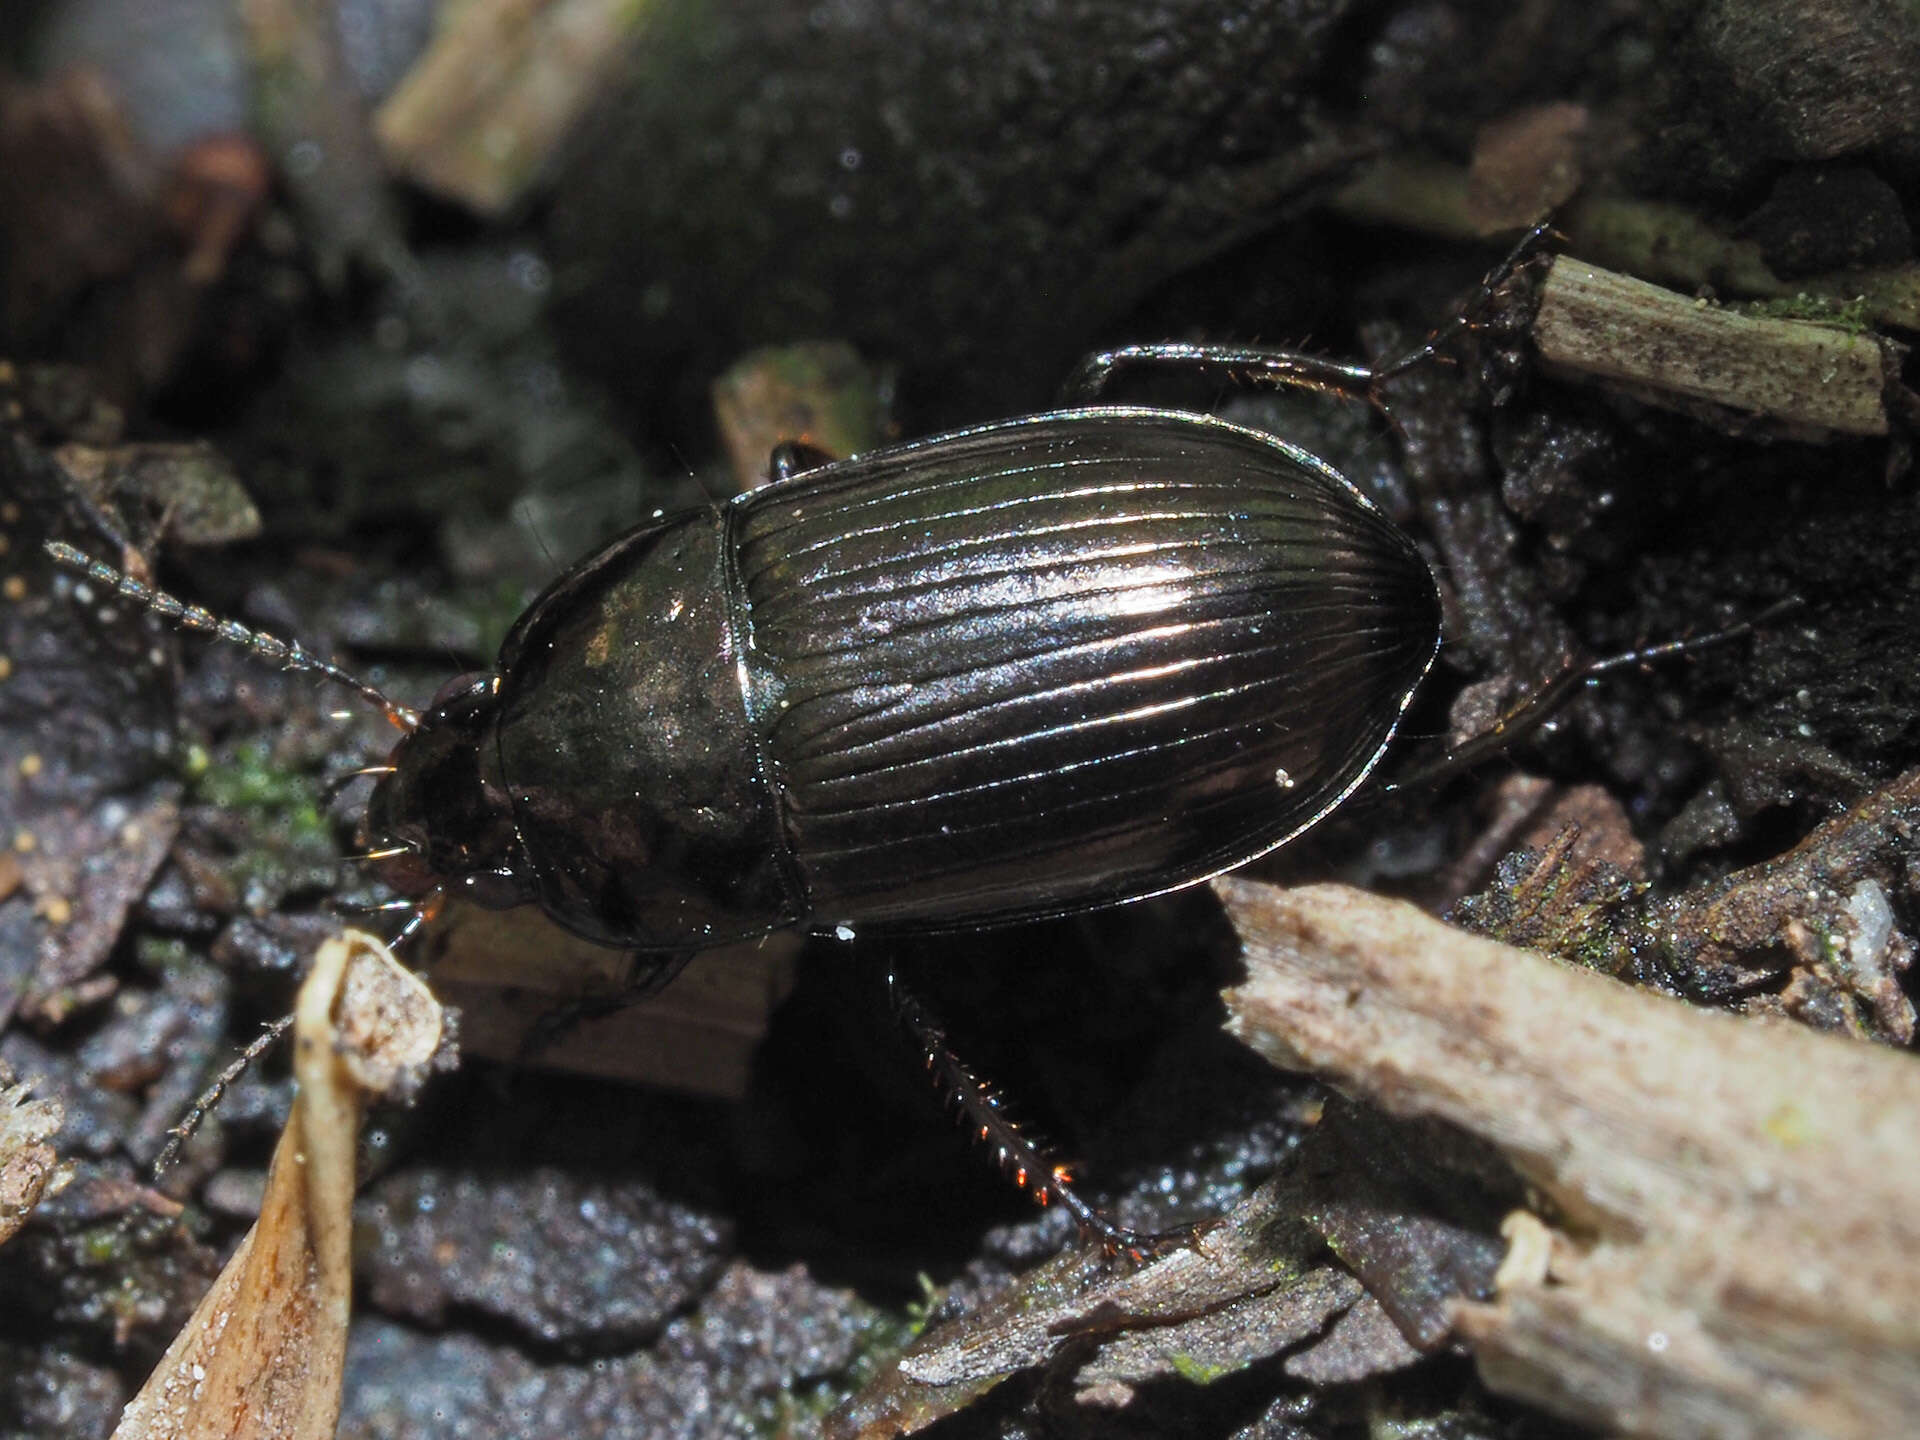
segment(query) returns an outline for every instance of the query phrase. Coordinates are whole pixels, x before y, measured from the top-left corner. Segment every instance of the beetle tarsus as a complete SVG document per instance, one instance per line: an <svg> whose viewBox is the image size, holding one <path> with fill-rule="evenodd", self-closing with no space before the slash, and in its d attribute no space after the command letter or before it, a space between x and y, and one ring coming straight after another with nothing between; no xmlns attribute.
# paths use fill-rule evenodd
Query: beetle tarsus
<svg viewBox="0 0 1920 1440"><path fill-rule="evenodd" d="M1421 364L1444 359L1443 350L1460 334L1474 326L1477 318L1489 305L1499 287L1533 254L1549 239L1563 239L1544 219L1529 229L1498 264L1488 271L1473 294L1460 304L1448 319L1429 333L1422 343L1398 359L1378 368L1374 375L1374 386Z"/></svg>
<svg viewBox="0 0 1920 1440"><path fill-rule="evenodd" d="M1063 400L1072 405L1099 401L1122 371L1154 368L1203 376L1214 375L1239 383L1261 383L1309 390L1364 401L1382 410L1381 382L1425 362L1444 360L1443 350L1486 309L1499 285L1554 232L1544 221L1530 229L1499 264L1487 273L1475 293L1413 350L1382 367L1373 367L1280 348L1227 344L1168 342L1129 345L1088 355L1063 386Z"/></svg>

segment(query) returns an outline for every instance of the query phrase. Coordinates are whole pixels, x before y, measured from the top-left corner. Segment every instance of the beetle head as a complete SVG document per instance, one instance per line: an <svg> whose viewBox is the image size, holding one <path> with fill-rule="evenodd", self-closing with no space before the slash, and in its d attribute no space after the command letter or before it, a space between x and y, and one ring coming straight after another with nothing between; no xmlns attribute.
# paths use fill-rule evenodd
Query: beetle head
<svg viewBox="0 0 1920 1440"><path fill-rule="evenodd" d="M492 908L508 908L532 899L519 840L505 792L492 780L498 680L494 675L464 676L444 686L426 712L391 752L387 769L369 797L363 829L387 883L404 895L420 897L436 890Z"/></svg>

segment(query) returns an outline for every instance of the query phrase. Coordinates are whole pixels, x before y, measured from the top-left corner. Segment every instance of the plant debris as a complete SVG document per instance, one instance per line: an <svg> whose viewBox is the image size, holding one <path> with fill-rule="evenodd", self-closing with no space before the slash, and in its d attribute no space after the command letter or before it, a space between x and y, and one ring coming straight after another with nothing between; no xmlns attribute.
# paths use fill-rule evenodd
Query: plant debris
<svg viewBox="0 0 1920 1440"><path fill-rule="evenodd" d="M349 930L322 946L297 1001L292 1040L300 1092L272 1165L259 1218L121 1420L115 1440L332 1440L339 1412L351 1289L350 1242L357 1144L363 1110L370 1099L408 1093L442 1046L442 1012L425 985L370 936Z"/></svg>
<svg viewBox="0 0 1920 1440"><path fill-rule="evenodd" d="M31 1099L31 1085L16 1083L11 1069L0 1061L0 1245L13 1238L61 1172L55 1151L46 1142L59 1130L64 1120L64 1111L56 1101Z"/></svg>
<svg viewBox="0 0 1920 1440"><path fill-rule="evenodd" d="M1469 1345L1488 1384L1585 1424L1642 1435L1786 1434L1868 1437L1900 1432L1920 1398L1920 1161L1911 1142L1911 1118L1920 1112L1920 1068L1910 1056L1774 1023L1702 1012L1522 950L1457 932L1407 906L1331 885L1286 891L1231 877L1215 883L1245 941L1249 981L1228 994L1231 1031L1278 1064L1312 1070L1397 1115L1434 1117L1493 1144L1537 1192L1532 1221L1508 1227L1515 1246L1495 1297L1456 1305L1453 1332Z"/></svg>
<svg viewBox="0 0 1920 1440"><path fill-rule="evenodd" d="M1786 433L1888 434L1888 398L1900 392L1898 378L1905 347L1856 330L1744 315L1705 305L1663 288L1561 257L1554 261L1544 282L1532 337L1549 372L1593 376L1656 404L1703 414L1726 412L1723 423L1742 431L1762 422Z"/></svg>
<svg viewBox="0 0 1920 1440"><path fill-rule="evenodd" d="M1733 1003L1749 1013L1776 1013L1861 1038L1908 1047L1915 1037L1915 1008L1902 983L1913 962L1915 945L1896 918L1914 903L1913 837L1920 828L1920 771L1916 769L1820 826L1784 855L1671 896L1658 896L1579 842L1579 832L1567 828L1542 849L1518 853L1503 863L1499 885L1456 906L1455 917L1479 932L1678 994Z"/></svg>

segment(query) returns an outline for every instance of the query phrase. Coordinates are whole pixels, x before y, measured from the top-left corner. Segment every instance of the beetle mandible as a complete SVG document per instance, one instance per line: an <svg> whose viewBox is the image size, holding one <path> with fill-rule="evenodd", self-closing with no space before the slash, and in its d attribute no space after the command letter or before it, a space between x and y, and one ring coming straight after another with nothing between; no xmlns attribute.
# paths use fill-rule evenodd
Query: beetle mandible
<svg viewBox="0 0 1920 1440"><path fill-rule="evenodd" d="M530 903L591 941L643 951L686 951L795 925L815 932L972 927L1094 908L1193 884L1282 845L1337 806L1371 771L1438 646L1440 607L1433 576L1411 541L1332 467L1275 437L1185 411L1094 405L1001 422L785 474L719 508L664 517L629 532L563 574L515 623L492 673L450 685L396 747L366 807L366 836L404 894L456 893L493 907Z"/></svg>

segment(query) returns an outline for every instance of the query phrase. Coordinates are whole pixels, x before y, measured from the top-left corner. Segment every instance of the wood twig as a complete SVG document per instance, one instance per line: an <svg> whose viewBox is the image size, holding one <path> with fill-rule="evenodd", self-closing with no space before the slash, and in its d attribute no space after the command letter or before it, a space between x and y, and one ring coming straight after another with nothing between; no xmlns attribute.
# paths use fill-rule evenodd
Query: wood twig
<svg viewBox="0 0 1920 1440"><path fill-rule="evenodd" d="M1920 1402L1920 1065L1903 1053L1776 1023L1705 1012L1527 951L1461 933L1406 905L1333 885L1285 891L1229 876L1215 883L1244 940L1250 980L1228 994L1230 1031L1278 1064L1313 1071L1396 1114L1440 1117L1495 1144L1541 1196L1511 1227L1515 1245L1490 1304L1458 1303L1456 1325L1490 1386L1596 1427L1638 1435L1875 1437L1905 1432Z"/></svg>

